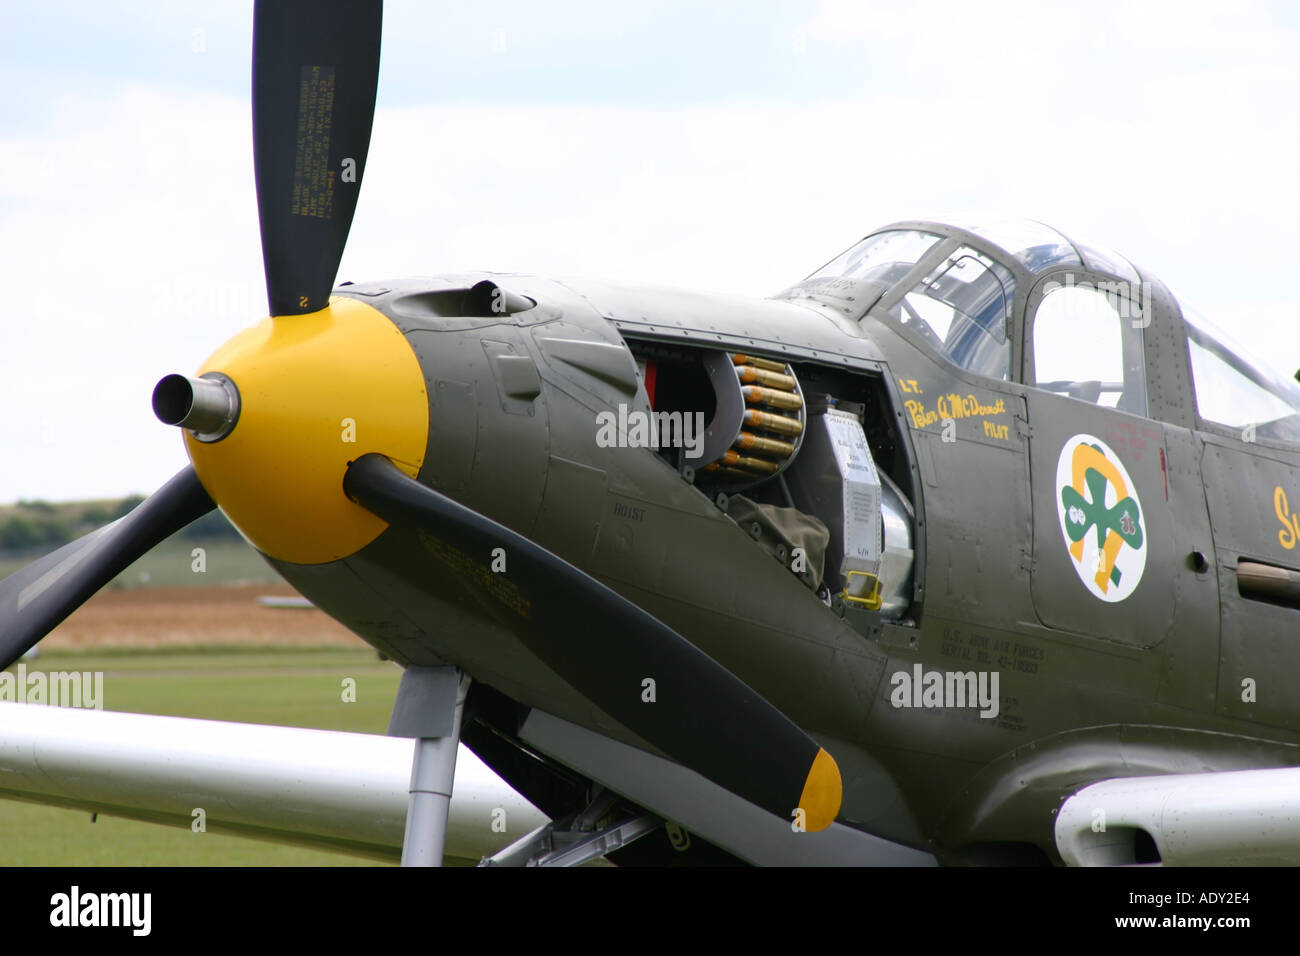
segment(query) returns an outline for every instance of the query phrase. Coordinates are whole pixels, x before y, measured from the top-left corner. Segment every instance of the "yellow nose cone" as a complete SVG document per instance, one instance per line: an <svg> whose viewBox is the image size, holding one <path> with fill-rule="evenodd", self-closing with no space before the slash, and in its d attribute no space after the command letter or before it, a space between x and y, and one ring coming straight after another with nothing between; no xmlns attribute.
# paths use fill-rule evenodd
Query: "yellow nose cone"
<svg viewBox="0 0 1300 956"><path fill-rule="evenodd" d="M428 404L423 371L404 335L381 312L352 298L334 297L326 308L311 314L268 319L232 338L205 363L199 374L218 370L231 378L240 392L240 414L234 429L219 442L204 443L185 432L187 450L203 486L245 536L266 555L291 563L320 564L349 556L374 540L388 524L348 499L341 488L348 463L366 453L383 453L413 478L422 466L428 435Z"/></svg>

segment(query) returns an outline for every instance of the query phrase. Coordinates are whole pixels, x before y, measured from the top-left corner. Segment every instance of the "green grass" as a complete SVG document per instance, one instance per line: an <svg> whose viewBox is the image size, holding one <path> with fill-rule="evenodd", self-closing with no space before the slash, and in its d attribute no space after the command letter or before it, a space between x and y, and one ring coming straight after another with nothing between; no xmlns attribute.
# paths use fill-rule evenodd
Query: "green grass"
<svg viewBox="0 0 1300 956"><path fill-rule="evenodd" d="M0 800L0 865L9 866L359 866L382 865L373 860L307 848L282 846L257 840L209 832L195 835L190 830L99 815L95 823L86 812L44 807L11 800Z"/></svg>
<svg viewBox="0 0 1300 956"><path fill-rule="evenodd" d="M186 587L219 586L237 583L260 584L282 584L283 580L244 540L227 538L195 539L172 537L154 548L124 571L109 587ZM35 560L32 556L19 558L0 554L0 580ZM206 569L201 575L193 570L194 559L192 552L195 547L204 548Z"/></svg>
<svg viewBox="0 0 1300 956"><path fill-rule="evenodd" d="M365 649L337 648L297 649L206 649L166 652L47 652L26 663L27 670L104 671L104 707L111 710L373 733L385 732L401 670ZM101 815L93 825L88 812L36 806L23 801L0 800L0 864L15 866L42 865L194 865L217 866L260 865L370 865L372 861L338 853L282 846L252 839L119 819ZM356 681L356 703L343 702L342 680L349 677Z"/></svg>
<svg viewBox="0 0 1300 956"><path fill-rule="evenodd" d="M259 554L241 539L186 539L173 537L153 549L130 566L114 583L119 586L180 587L219 586L237 583L282 584L283 580ZM205 573L194 572L193 548L204 548Z"/></svg>

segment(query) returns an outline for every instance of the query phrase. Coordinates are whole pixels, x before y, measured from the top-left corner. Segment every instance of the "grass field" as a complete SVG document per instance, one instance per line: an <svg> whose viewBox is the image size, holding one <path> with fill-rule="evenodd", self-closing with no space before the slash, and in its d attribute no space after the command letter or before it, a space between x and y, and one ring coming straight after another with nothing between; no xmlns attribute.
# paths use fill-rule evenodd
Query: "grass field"
<svg viewBox="0 0 1300 956"><path fill-rule="evenodd" d="M112 710L373 733L384 733L401 672L366 647L273 647L128 649L45 652L27 664L27 670L104 671L104 709ZM372 861L335 853L280 846L256 840L99 816L94 824L86 812L43 807L13 800L0 800L0 864L12 866L45 865L372 865ZM343 703L341 689L345 676L356 680L356 702ZM320 613L289 611L287 615Z"/></svg>
<svg viewBox="0 0 1300 956"><path fill-rule="evenodd" d="M113 588L149 586L154 588L223 586L240 583L253 584L283 583L281 579L259 555L240 538L190 539L173 536L156 547L129 567L108 587ZM33 556L16 557L0 554L0 580L34 560ZM195 572L193 550L197 547L204 549L204 572Z"/></svg>

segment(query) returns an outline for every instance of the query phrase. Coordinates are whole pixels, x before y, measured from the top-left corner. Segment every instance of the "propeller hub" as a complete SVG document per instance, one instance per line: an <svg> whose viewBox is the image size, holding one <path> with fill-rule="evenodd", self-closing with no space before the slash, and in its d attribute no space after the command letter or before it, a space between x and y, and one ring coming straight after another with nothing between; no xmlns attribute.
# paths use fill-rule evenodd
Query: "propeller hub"
<svg viewBox="0 0 1300 956"><path fill-rule="evenodd" d="M189 429L197 440L205 442L219 441L231 431L238 420L240 404L238 389L230 378L220 373L213 372L197 378L176 374L166 376L155 386L152 401L155 414L163 423Z"/></svg>
<svg viewBox="0 0 1300 956"><path fill-rule="evenodd" d="M267 319L233 337L205 363L197 380L172 375L159 383L154 405L184 426L197 413L181 408L189 403L211 415L219 397L209 389L225 378L238 389L237 427L228 428L219 442L187 429L185 445L203 486L250 542L270 557L297 564L321 564L347 557L373 541L388 523L348 499L341 488L349 462L369 452L382 453L413 478L424 461L428 439L429 409L424 375L417 356L399 329L381 312L355 299L335 296L326 308L310 314Z"/></svg>

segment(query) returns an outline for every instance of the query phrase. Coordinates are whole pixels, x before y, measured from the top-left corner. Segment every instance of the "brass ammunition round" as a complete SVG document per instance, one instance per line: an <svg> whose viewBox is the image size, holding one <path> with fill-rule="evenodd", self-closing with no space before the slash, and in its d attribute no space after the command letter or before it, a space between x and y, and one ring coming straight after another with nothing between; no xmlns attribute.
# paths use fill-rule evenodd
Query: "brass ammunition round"
<svg viewBox="0 0 1300 956"><path fill-rule="evenodd" d="M744 424L750 426L774 432L782 435L795 436L801 434L803 427L802 423L796 418L764 412L753 409L746 409L744 413Z"/></svg>
<svg viewBox="0 0 1300 956"><path fill-rule="evenodd" d="M785 364L771 360L739 354L733 354L732 358L734 365L750 365L757 368L784 374L787 368Z"/></svg>
<svg viewBox="0 0 1300 956"><path fill-rule="evenodd" d="M778 463L743 455L733 450L728 450L720 460L725 465L761 474L773 474L780 468Z"/></svg>
<svg viewBox="0 0 1300 956"><path fill-rule="evenodd" d="M733 447L760 454L788 458L794 454L794 444L774 439L763 437L747 432L742 431L733 443Z"/></svg>
<svg viewBox="0 0 1300 956"><path fill-rule="evenodd" d="M747 404L762 404L782 409L797 410L803 407L802 398L796 393L766 388L756 385L744 385L741 390Z"/></svg>
<svg viewBox="0 0 1300 956"><path fill-rule="evenodd" d="M735 366L741 383L756 384L781 389L788 392L793 392L796 387L795 379L791 376L747 365Z"/></svg>

